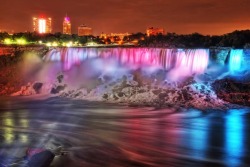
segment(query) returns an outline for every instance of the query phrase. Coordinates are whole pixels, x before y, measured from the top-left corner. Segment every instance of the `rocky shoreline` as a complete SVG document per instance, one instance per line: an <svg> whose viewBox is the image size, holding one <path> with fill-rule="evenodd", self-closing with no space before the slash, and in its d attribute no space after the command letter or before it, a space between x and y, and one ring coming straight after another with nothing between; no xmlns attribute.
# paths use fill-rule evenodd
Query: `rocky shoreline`
<svg viewBox="0 0 250 167"><path fill-rule="evenodd" d="M231 78L224 78L226 79L216 80L213 84L213 88L215 91L218 97L226 101L231 103L243 105L250 106L250 82L243 82L237 81Z"/></svg>

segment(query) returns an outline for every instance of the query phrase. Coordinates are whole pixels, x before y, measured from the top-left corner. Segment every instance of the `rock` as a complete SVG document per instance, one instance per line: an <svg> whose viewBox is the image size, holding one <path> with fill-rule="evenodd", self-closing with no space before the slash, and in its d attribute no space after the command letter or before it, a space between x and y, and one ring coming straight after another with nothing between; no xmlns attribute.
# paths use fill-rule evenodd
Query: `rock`
<svg viewBox="0 0 250 167"><path fill-rule="evenodd" d="M101 96L105 99L108 99L108 94L103 94L103 96Z"/></svg>
<svg viewBox="0 0 250 167"><path fill-rule="evenodd" d="M119 98L115 95L113 95L114 100L118 100Z"/></svg>
<svg viewBox="0 0 250 167"><path fill-rule="evenodd" d="M40 92L43 85L43 83L37 82L33 84L33 88L37 94L42 93Z"/></svg>
<svg viewBox="0 0 250 167"><path fill-rule="evenodd" d="M159 99L165 99L168 95L166 92L162 92L158 95Z"/></svg>
<svg viewBox="0 0 250 167"><path fill-rule="evenodd" d="M28 166L31 167L46 167L50 166L50 165L52 162L55 156L56 155L51 152L52 151L47 150L45 151L44 151L34 155L35 156L32 156L28 162Z"/></svg>
<svg viewBox="0 0 250 167"><path fill-rule="evenodd" d="M240 82L235 80L231 78L227 78L220 80L216 80L212 85L212 86L216 93L218 97L222 99L231 103L245 105L250 106L250 100L249 102L250 96L250 82Z"/></svg>
<svg viewBox="0 0 250 167"><path fill-rule="evenodd" d="M140 69L139 69L133 72L133 80L137 82L139 87L142 86L143 86L143 78L142 73Z"/></svg>
<svg viewBox="0 0 250 167"><path fill-rule="evenodd" d="M120 92L116 95L118 95L118 97L123 97L125 94L122 92Z"/></svg>
<svg viewBox="0 0 250 167"><path fill-rule="evenodd" d="M157 90L152 90L152 93L156 95L158 95L163 91L159 89L155 89Z"/></svg>
<svg viewBox="0 0 250 167"><path fill-rule="evenodd" d="M189 94L187 90L183 89L185 90L182 90L182 95L185 101L188 101L193 99L191 95Z"/></svg>
<svg viewBox="0 0 250 167"><path fill-rule="evenodd" d="M65 89L66 87L66 85L60 85L55 88L52 88L50 92L52 94L56 94Z"/></svg>
<svg viewBox="0 0 250 167"><path fill-rule="evenodd" d="M58 83L62 83L64 77L63 74L61 74L57 76L57 79Z"/></svg>
<svg viewBox="0 0 250 167"><path fill-rule="evenodd" d="M138 93L143 93L148 92L144 89L140 89L139 91L138 89Z"/></svg>
<svg viewBox="0 0 250 167"><path fill-rule="evenodd" d="M76 93L75 93L74 97L78 97L83 95L84 94L80 91Z"/></svg>

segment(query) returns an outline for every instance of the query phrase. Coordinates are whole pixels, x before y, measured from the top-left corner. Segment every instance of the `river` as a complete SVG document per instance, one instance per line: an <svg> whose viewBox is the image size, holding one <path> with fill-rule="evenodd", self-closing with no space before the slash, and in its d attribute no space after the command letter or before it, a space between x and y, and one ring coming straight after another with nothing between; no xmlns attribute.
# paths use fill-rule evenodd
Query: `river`
<svg viewBox="0 0 250 167"><path fill-rule="evenodd" d="M225 111L201 111L193 109L178 110L174 108L164 109L129 107L125 105L118 105L67 99L54 97L46 99L35 99L15 97L9 97L0 99L0 154L22 157L26 149L30 147L38 147L55 148L61 145L68 154L56 157L53 162L52 166L57 167L80 167L84 166L93 167L102 167L106 166L119 167L135 167L139 166L144 167L179 167L188 166L196 167L223 166L227 167L250 166L250 109L246 108L237 109L233 109Z"/></svg>

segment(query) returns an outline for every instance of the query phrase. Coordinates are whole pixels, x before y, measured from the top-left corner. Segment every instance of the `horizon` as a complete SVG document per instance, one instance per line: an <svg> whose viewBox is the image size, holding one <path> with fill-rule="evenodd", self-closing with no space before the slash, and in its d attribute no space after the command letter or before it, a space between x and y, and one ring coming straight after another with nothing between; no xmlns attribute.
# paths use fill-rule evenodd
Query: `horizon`
<svg viewBox="0 0 250 167"><path fill-rule="evenodd" d="M52 32L62 32L62 24L63 20L66 15L70 18L72 26L72 33L77 34L77 27L83 24L93 28L93 35L97 36L103 32L108 34L111 33L123 33L128 32L130 33L145 32L148 27L155 27L164 28L166 32L173 32L179 34L188 34L196 32L203 35L221 35L238 30L245 30L250 28L250 14L248 11L248 6L250 5L250 1L246 0L239 2L235 0L224 0L220 1L212 0L203 0L198 2L195 0L185 0L181 2L170 0L157 0L153 1L149 0L135 2L131 0L118 0L108 0L104 2L100 0L88 0L84 2L80 0L68 1L62 2L58 0L51 2L48 0L34 3L30 0L23 0L22 2L15 0L1 0L3 1L0 7L0 30L12 33L30 31L32 31L32 18L36 16L43 15L52 18Z"/></svg>
<svg viewBox="0 0 250 167"><path fill-rule="evenodd" d="M250 31L250 29L237 30L237 29L230 32L227 32L223 34L204 34L197 32L193 32L185 34L180 34L179 32L179 34L175 32L166 32L163 34L161 35L167 35L168 33L172 34L183 35L189 35L196 34L196 33L203 36L221 36L225 35L230 34L237 31L241 32L242 31ZM5 31L0 31L0 33L8 33L10 35L21 33L36 33L33 31L29 31L15 32L13 33ZM146 32L127 32L132 35L134 34L141 33L146 35ZM59 33L63 34L63 32L54 32L50 33L44 33L39 35L50 34L54 34ZM99 34L94 34L91 36L95 36L96 37L101 35ZM78 35L77 33L73 33L71 34L70 35ZM109 35L112 33L106 33ZM65 35L69 35L69 34L65 34ZM123 33L122 31L121 33Z"/></svg>

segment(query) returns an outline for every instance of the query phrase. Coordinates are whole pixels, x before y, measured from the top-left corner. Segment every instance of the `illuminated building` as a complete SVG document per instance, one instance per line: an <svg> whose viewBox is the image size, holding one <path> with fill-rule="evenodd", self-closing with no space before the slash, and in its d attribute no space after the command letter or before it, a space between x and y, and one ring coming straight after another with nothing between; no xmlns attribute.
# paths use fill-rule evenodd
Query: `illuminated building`
<svg viewBox="0 0 250 167"><path fill-rule="evenodd" d="M111 33L109 34L101 33L99 37L103 39L103 42L108 43L106 40L107 38L109 39L111 43L116 43L121 45L122 44L125 42L127 42L128 38L127 40L126 38L124 42L124 37L130 36L131 34L127 32L125 33Z"/></svg>
<svg viewBox="0 0 250 167"><path fill-rule="evenodd" d="M165 34L165 32L163 28L155 28L151 27L147 29L146 32L147 36L149 36L161 34Z"/></svg>
<svg viewBox="0 0 250 167"><path fill-rule="evenodd" d="M78 36L87 36L92 35L92 28L86 26L86 25L82 25L78 27Z"/></svg>
<svg viewBox="0 0 250 167"><path fill-rule="evenodd" d="M123 39L125 35L126 36L132 35L128 33L128 32L126 33L111 33L110 36L113 37L117 36L118 37L121 39Z"/></svg>
<svg viewBox="0 0 250 167"><path fill-rule="evenodd" d="M63 34L69 34L70 36L71 32L71 26L70 19L67 15L64 19L63 24Z"/></svg>
<svg viewBox="0 0 250 167"><path fill-rule="evenodd" d="M100 34L100 38L114 37L120 37L118 38L123 39L125 35L126 36L130 36L131 34L127 32L125 33L116 33L106 34L102 33Z"/></svg>
<svg viewBox="0 0 250 167"><path fill-rule="evenodd" d="M99 37L102 38L106 39L109 35L104 33L101 33Z"/></svg>
<svg viewBox="0 0 250 167"><path fill-rule="evenodd" d="M52 19L50 18L39 17L39 18L34 17L33 20L33 31L35 32L42 33L40 34L45 33L50 33L52 32L52 28L51 23L52 25Z"/></svg>

